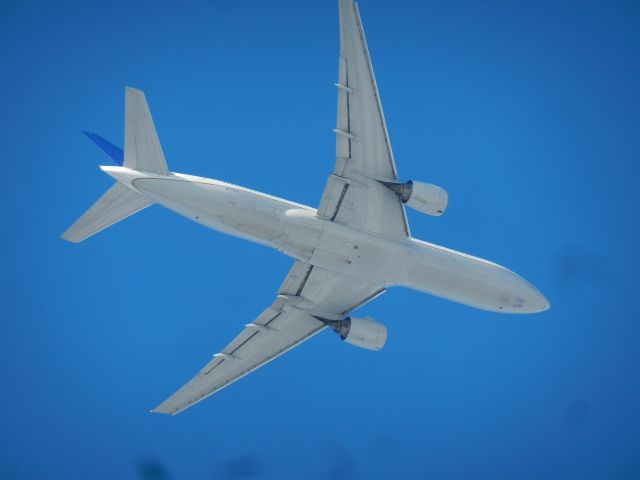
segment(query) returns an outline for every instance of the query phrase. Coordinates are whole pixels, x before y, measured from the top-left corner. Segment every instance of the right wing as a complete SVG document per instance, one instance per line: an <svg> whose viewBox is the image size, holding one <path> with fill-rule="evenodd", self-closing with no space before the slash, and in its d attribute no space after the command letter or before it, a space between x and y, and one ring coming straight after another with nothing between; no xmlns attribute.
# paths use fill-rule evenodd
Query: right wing
<svg viewBox="0 0 640 480"><path fill-rule="evenodd" d="M340 22L340 53L338 91L338 110L336 132L336 161L334 171L327 183L318 210L318 216L359 229L396 238L406 238L410 233L403 205L396 195L377 180L396 182L398 177L374 74L357 5L351 0L339 0Z"/></svg>
<svg viewBox="0 0 640 480"><path fill-rule="evenodd" d="M349 277L296 261L280 288L274 303L244 329L240 334L208 363L184 386L153 410L157 413L176 414L213 394L274 359L308 339L325 328L325 324L312 315L340 316L383 293L384 289Z"/></svg>

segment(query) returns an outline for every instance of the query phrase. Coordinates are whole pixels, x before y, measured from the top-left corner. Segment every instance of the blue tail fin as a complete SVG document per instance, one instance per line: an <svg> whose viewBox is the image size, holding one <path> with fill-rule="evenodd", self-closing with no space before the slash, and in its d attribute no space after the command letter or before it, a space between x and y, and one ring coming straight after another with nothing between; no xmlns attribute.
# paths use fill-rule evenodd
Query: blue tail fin
<svg viewBox="0 0 640 480"><path fill-rule="evenodd" d="M123 150L100 136L94 133L88 132L83 130L84 134L97 145L118 165L122 166L124 161L124 154Z"/></svg>

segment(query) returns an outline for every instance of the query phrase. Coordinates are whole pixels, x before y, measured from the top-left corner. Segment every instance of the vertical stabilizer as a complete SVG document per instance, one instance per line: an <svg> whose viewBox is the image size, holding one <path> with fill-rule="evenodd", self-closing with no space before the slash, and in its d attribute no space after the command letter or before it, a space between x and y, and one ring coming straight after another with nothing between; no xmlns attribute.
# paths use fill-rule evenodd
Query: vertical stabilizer
<svg viewBox="0 0 640 480"><path fill-rule="evenodd" d="M125 90L125 133L124 166L130 169L164 175L169 173L148 106L143 92L132 88L128 87Z"/></svg>

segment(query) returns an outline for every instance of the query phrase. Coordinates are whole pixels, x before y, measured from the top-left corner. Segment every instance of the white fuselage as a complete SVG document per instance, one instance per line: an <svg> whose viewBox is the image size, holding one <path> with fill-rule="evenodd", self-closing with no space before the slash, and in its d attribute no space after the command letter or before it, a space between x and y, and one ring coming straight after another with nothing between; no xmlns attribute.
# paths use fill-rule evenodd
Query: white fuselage
<svg viewBox="0 0 640 480"><path fill-rule="evenodd" d="M382 287L403 286L478 308L492 311L510 313L530 313L548 309L548 303L536 288L514 273L494 263L412 238L401 239L391 238L352 228L318 217L315 209L217 180L181 174L159 175L118 167L101 167L104 171L122 183L163 206L210 228L274 248L296 259Z"/></svg>

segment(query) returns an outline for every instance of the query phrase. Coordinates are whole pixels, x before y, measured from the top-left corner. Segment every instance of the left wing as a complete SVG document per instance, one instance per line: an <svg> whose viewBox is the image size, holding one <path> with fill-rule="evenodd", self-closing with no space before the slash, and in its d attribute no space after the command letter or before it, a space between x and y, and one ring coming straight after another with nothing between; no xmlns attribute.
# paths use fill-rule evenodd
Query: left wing
<svg viewBox="0 0 640 480"><path fill-rule="evenodd" d="M201 369L199 373L180 389L152 411L158 413L177 414L257 369L308 339L325 328L325 324L313 316L341 316L381 294L385 289L343 275L334 273L308 264L296 261L279 290L277 300L250 324L228 345Z"/></svg>
<svg viewBox="0 0 640 480"><path fill-rule="evenodd" d="M320 331L326 326L322 322L299 311L289 309L285 311L282 300L277 300L251 323L226 347L201 369L199 373L174 394L152 411L156 413L176 414L209 396L279 356Z"/></svg>

